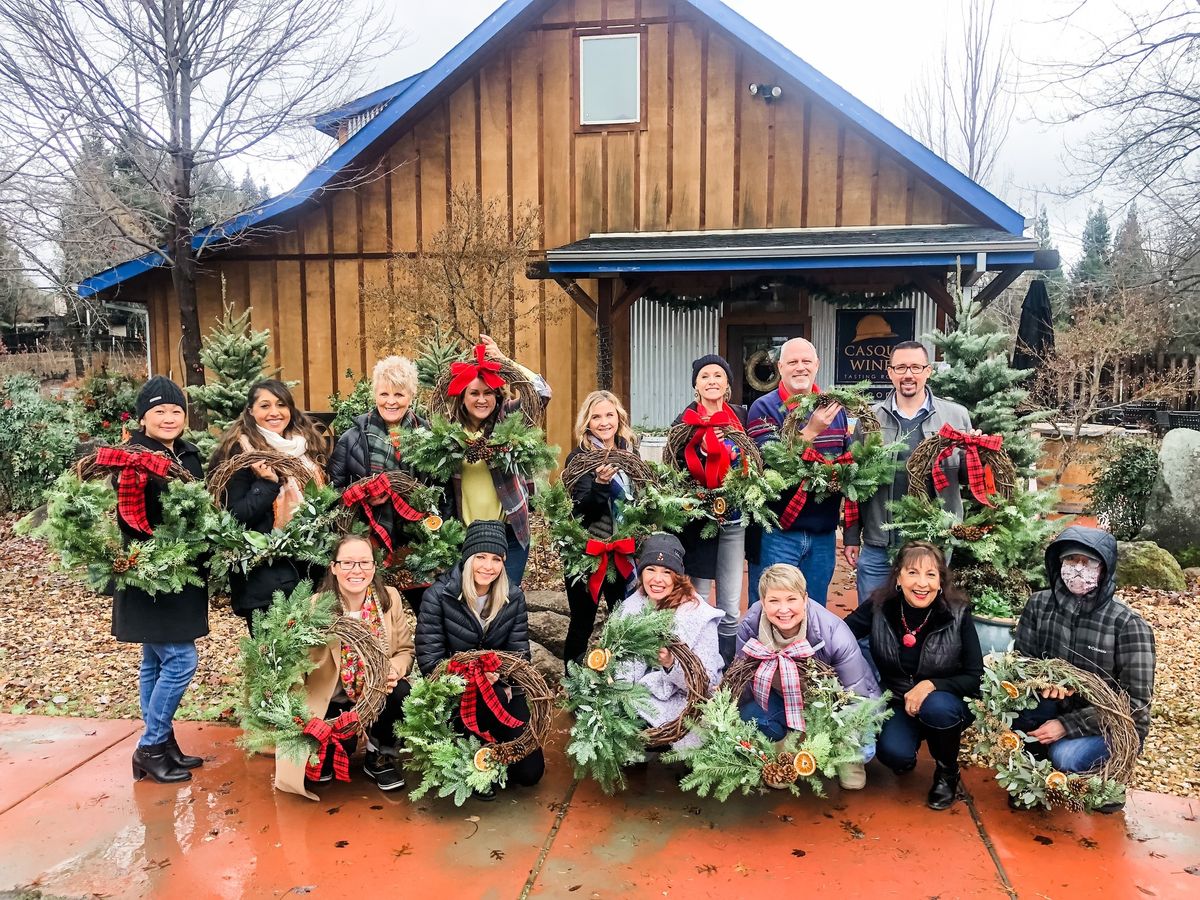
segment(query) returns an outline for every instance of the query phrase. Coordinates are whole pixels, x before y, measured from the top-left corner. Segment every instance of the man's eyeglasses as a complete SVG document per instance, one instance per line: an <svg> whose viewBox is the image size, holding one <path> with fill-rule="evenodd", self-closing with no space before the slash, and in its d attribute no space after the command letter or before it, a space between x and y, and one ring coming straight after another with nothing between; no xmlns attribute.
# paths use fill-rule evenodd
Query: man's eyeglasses
<svg viewBox="0 0 1200 900"><path fill-rule="evenodd" d="M928 364L918 365L914 364L912 365L903 365L895 366L889 365L888 369L900 375L918 374L932 367Z"/></svg>
<svg viewBox="0 0 1200 900"><path fill-rule="evenodd" d="M341 571L346 572L353 571L357 569L368 571L376 567L374 561L339 561L332 562L332 565Z"/></svg>

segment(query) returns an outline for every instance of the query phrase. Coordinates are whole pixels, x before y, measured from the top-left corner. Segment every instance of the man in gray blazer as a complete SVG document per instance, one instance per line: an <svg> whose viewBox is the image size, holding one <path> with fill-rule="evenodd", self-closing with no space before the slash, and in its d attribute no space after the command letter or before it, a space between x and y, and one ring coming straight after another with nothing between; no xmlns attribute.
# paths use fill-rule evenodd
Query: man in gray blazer
<svg viewBox="0 0 1200 900"><path fill-rule="evenodd" d="M892 522L887 502L898 500L908 492L908 473L903 465L917 445L925 438L936 434L945 423L963 432L972 432L970 416L964 406L934 396L926 386L931 370L928 352L918 341L904 341L893 347L887 370L894 390L872 407L882 427L882 437L885 443L901 441L906 445L896 457L901 464L891 485L886 485L860 507L860 520L854 527L845 529L843 537L845 559L857 570L857 587L860 603L865 602L872 592L883 584L889 570L889 548L895 548L902 542L897 532L884 527ZM961 522L963 509L960 487L960 469L964 462L962 450L957 450L943 465L949 484L938 493L948 510ZM862 440L861 423L855 426L854 440Z"/></svg>

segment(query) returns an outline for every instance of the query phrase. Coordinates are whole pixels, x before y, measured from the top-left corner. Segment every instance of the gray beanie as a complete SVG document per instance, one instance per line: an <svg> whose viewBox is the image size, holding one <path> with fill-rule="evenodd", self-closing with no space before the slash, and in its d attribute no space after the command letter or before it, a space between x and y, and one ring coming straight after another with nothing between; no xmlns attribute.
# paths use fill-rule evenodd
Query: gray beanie
<svg viewBox="0 0 1200 900"><path fill-rule="evenodd" d="M506 526L503 521L495 520L475 520L468 526L463 544L461 558L463 562L477 553L491 553L503 558L507 555L508 547Z"/></svg>
<svg viewBox="0 0 1200 900"><path fill-rule="evenodd" d="M684 560L684 549L677 536L663 532L659 532L650 535L644 540L638 560L638 568L639 572L652 565L666 568L681 576L686 575Z"/></svg>

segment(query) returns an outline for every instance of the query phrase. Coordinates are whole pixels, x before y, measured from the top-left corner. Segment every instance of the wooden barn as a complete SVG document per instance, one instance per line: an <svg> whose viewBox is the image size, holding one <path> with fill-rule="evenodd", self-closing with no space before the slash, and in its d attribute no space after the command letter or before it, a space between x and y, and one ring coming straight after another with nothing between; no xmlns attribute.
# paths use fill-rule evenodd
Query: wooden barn
<svg viewBox="0 0 1200 900"><path fill-rule="evenodd" d="M528 201L541 209L544 233L527 273L542 311L571 297L569 316L531 316L515 336L516 357L543 372L556 392L549 414L551 440L566 446L579 401L596 386L612 386L629 404L636 423L662 427L690 398L690 359L720 351L733 364L735 397L745 403L774 386L768 351L793 335L812 339L822 355L821 384L883 380L887 347L944 323L953 310L946 279L959 266L968 285L987 272L999 273L981 292L992 297L1026 270L1054 265L1024 233L1025 218L717 0L508 0L434 66L333 112L316 123L341 143L296 189L196 237L204 246L199 291L202 329L219 314L221 279L234 300L251 307L254 326L271 328L274 363L299 382L298 399L310 409L327 410L329 393L351 388L345 372L368 373L375 357L364 291L388 278L389 258L416 251L445 224L452 191L466 188L515 210ZM92 276L78 290L149 307L153 368L179 377L179 325L168 273L152 253ZM387 174L349 188L347 179L374 166Z"/></svg>

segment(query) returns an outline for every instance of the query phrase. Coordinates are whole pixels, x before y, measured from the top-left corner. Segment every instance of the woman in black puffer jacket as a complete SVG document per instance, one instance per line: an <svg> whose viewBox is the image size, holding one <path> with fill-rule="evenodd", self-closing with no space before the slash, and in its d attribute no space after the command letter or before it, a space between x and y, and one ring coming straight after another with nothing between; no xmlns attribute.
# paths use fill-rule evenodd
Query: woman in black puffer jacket
<svg viewBox="0 0 1200 900"><path fill-rule="evenodd" d="M529 658L528 620L524 593L507 580L504 564L508 543L505 522L495 520L475 520L468 527L459 564L441 576L425 593L416 629L416 659L421 672L427 676L458 652L482 650L509 652ZM508 767L508 781L527 786L537 783L544 773L544 757L540 749ZM519 687L496 680L494 688L503 708L514 718L526 723L529 717L528 703ZM517 737L524 726L510 727L501 723L484 702L476 705L478 732L487 732L500 743ZM465 733L467 727L456 717L456 726ZM491 792L480 799L493 799Z"/></svg>

